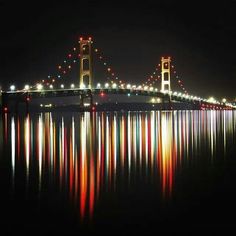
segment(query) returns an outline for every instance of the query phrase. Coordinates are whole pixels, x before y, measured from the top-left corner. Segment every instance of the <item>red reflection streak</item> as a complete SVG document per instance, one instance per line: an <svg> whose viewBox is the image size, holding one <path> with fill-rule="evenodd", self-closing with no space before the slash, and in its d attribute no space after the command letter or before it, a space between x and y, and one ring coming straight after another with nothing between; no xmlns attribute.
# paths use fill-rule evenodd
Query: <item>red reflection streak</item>
<svg viewBox="0 0 236 236"><path fill-rule="evenodd" d="M5 136L4 134L5 139L5 143L7 143L8 135L8 116L6 112L4 115L4 119L5 123L4 121L4 126Z"/></svg>
<svg viewBox="0 0 236 236"><path fill-rule="evenodd" d="M67 167L68 160L68 156L67 158L68 152L67 133L67 129L65 126L64 131L64 141L63 139L64 143L64 175L67 180L66 176L67 178L67 171L68 165Z"/></svg>

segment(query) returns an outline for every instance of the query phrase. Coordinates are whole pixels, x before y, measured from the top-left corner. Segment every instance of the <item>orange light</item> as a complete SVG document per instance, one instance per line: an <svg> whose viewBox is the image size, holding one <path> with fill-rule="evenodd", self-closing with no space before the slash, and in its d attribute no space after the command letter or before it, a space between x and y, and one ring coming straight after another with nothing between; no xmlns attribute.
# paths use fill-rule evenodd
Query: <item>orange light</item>
<svg viewBox="0 0 236 236"><path fill-rule="evenodd" d="M63 68L59 65L58 68L59 69Z"/></svg>
<svg viewBox="0 0 236 236"><path fill-rule="evenodd" d="M92 39L92 37L89 37L90 42Z"/></svg>

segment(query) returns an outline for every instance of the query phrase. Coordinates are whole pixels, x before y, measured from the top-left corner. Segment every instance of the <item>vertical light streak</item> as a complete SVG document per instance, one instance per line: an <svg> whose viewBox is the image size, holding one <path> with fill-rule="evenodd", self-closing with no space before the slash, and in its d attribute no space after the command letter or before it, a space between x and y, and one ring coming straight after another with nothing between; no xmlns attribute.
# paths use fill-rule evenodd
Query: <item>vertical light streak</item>
<svg viewBox="0 0 236 236"><path fill-rule="evenodd" d="M83 118L82 116L81 125L81 155L80 174L80 209L81 219L83 219L85 214L86 201L87 195L87 152L86 148L87 142L86 136L87 130L87 123L84 116Z"/></svg>
<svg viewBox="0 0 236 236"><path fill-rule="evenodd" d="M153 175L154 162L154 158L155 142L156 140L155 136L156 138L155 131L155 113L153 110L151 113L151 132L150 130L151 134L151 151L150 155L151 159L151 174Z"/></svg>
<svg viewBox="0 0 236 236"><path fill-rule="evenodd" d="M14 117L12 117L11 122L11 157L12 173L12 181L14 186L15 172L15 157L16 151L15 149L16 145L15 141L16 143L15 139L16 141L15 125Z"/></svg>
<svg viewBox="0 0 236 236"><path fill-rule="evenodd" d="M140 163L139 161L140 170L141 170L142 160L142 117L140 113L139 116L139 154L140 160L139 159Z"/></svg>
<svg viewBox="0 0 236 236"><path fill-rule="evenodd" d="M5 140L4 138L5 142L6 143L7 143L8 135L8 115L6 112L4 115L4 134Z"/></svg>
<svg viewBox="0 0 236 236"><path fill-rule="evenodd" d="M25 154L26 168L26 172L27 182L28 184L29 173L29 169L30 153L30 124L29 115L27 115L25 122Z"/></svg>
<svg viewBox="0 0 236 236"><path fill-rule="evenodd" d="M130 118L130 112L128 112L127 120L128 118L127 124L128 122L127 126L128 124L127 137L128 135L127 140L128 138L127 142L128 140L128 174L130 178L131 164L131 129L130 125L131 127L130 121L131 123Z"/></svg>
<svg viewBox="0 0 236 236"><path fill-rule="evenodd" d="M50 152L50 172L53 173L54 165L54 148L53 150L54 142L54 138L53 127L53 123L51 113L50 114L50 119L49 117L50 123L50 146L49 144Z"/></svg>
<svg viewBox="0 0 236 236"><path fill-rule="evenodd" d="M101 128L101 118L102 117L98 116L98 145L97 162L97 187L96 194L97 198L99 197L100 187L100 183L101 175L100 177L101 169L101 158L102 148L101 144L102 145Z"/></svg>
<svg viewBox="0 0 236 236"><path fill-rule="evenodd" d="M149 140L148 131L148 118L146 113L145 118L145 161L146 173L147 175L148 167L148 144Z"/></svg>
<svg viewBox="0 0 236 236"><path fill-rule="evenodd" d="M43 154L43 126L42 115L39 116L38 127L38 143L39 147L38 151L39 163L39 192L41 189L42 174L42 170Z"/></svg>
<svg viewBox="0 0 236 236"><path fill-rule="evenodd" d="M224 109L223 114L223 138L224 140L223 139L224 147L224 157L226 154L226 112Z"/></svg>
<svg viewBox="0 0 236 236"><path fill-rule="evenodd" d="M117 122L116 124L117 120L116 122L117 118L115 114L114 116L113 123L114 132L113 130L113 138L114 142L113 140L114 147L113 151L114 161L114 184L116 180L116 176L117 160Z"/></svg>

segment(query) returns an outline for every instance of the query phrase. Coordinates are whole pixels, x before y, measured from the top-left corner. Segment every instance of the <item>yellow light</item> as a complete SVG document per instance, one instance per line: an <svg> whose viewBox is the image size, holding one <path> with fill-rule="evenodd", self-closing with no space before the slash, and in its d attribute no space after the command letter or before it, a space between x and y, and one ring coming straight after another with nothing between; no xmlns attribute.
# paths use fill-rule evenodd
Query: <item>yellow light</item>
<svg viewBox="0 0 236 236"><path fill-rule="evenodd" d="M37 84L37 90L42 90L43 89L43 85L41 84Z"/></svg>
<svg viewBox="0 0 236 236"><path fill-rule="evenodd" d="M27 90L29 90L30 86L29 85L25 85L24 89Z"/></svg>
<svg viewBox="0 0 236 236"><path fill-rule="evenodd" d="M226 101L226 98L223 98L222 101L224 103L226 103L227 99Z"/></svg>

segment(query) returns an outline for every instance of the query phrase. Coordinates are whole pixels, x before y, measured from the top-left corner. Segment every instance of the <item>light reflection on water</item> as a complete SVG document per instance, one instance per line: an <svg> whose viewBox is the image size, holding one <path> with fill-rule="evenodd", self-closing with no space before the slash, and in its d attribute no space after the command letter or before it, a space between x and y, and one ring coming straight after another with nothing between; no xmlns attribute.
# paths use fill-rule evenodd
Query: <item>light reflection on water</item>
<svg viewBox="0 0 236 236"><path fill-rule="evenodd" d="M218 148L222 148L226 153L228 139L232 141L232 137L236 129L235 113L231 111L189 111L155 112L146 112L110 113L101 112L97 113L71 114L56 115L49 113L22 117L4 116L1 124L4 135L1 139L1 150L9 141L11 146L11 159L12 179L13 187L17 176L17 168L24 168L25 184L27 189L31 178L37 179L39 197L45 182L53 185L57 185L60 191L67 194L74 207L78 209L81 219L87 216L92 218L96 204L103 192L116 191L118 183L132 185L142 179L148 182L156 183L164 199L171 198L173 191L177 174L183 166L187 165L198 158L202 158L202 150L204 150L204 158L209 158L209 162L214 162Z"/></svg>

